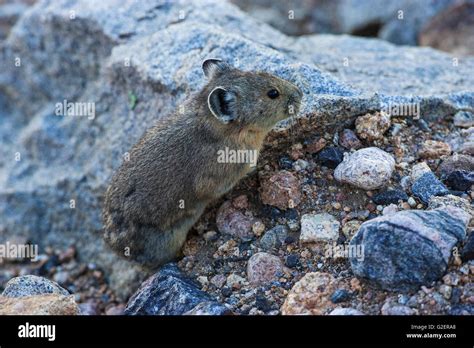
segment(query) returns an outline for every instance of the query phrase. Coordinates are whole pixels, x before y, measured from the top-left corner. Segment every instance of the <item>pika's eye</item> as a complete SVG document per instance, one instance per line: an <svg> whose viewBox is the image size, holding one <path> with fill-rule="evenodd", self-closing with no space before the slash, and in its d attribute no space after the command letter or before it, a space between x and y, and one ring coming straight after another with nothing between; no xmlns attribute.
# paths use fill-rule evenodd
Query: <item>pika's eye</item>
<svg viewBox="0 0 474 348"><path fill-rule="evenodd" d="M275 99L279 97L280 93L276 89L272 89L267 92L267 96L271 99Z"/></svg>

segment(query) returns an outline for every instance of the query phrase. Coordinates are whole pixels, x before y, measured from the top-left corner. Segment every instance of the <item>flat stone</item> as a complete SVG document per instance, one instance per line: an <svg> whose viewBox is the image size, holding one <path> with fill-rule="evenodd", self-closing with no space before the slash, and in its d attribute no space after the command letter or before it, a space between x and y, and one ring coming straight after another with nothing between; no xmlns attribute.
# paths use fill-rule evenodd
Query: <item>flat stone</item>
<svg viewBox="0 0 474 348"><path fill-rule="evenodd" d="M231 273L226 279L226 286L232 289L239 289L246 283L246 279L234 273Z"/></svg>
<svg viewBox="0 0 474 348"><path fill-rule="evenodd" d="M410 180L412 183L419 179L422 176L427 173L430 173L431 171L430 167L428 166L426 162L422 162L415 164L411 169L410 176Z"/></svg>
<svg viewBox="0 0 474 348"><path fill-rule="evenodd" d="M339 235L340 222L333 216L327 213L323 213L321 214L304 214L301 219L301 229L300 240L302 243L325 242L334 241L338 239Z"/></svg>
<svg viewBox="0 0 474 348"><path fill-rule="evenodd" d="M437 172L442 179L446 178L454 171L460 170L461 171L474 172L474 158L473 156L458 154L457 153L445 159L444 159L438 168Z"/></svg>
<svg viewBox="0 0 474 348"><path fill-rule="evenodd" d="M337 289L331 296L331 301L336 304L339 303L348 301L352 296L352 295L348 290L344 289Z"/></svg>
<svg viewBox="0 0 474 348"><path fill-rule="evenodd" d="M214 276L213 276L210 281L211 283L212 284L218 288L222 288L222 287L226 282L226 277L222 274L218 274Z"/></svg>
<svg viewBox="0 0 474 348"><path fill-rule="evenodd" d="M387 303L383 305L381 311L382 315L396 315L396 316L413 315L417 313L413 309L408 306L400 305L392 305Z"/></svg>
<svg viewBox="0 0 474 348"><path fill-rule="evenodd" d="M344 129L339 135L339 144L343 147L347 149L360 149L362 146L362 144L355 133L352 130L348 129Z"/></svg>
<svg viewBox="0 0 474 348"><path fill-rule="evenodd" d="M449 144L444 142L431 140L426 140L423 144L421 148L418 153L421 158L428 159L436 159L445 156L449 155L453 152Z"/></svg>
<svg viewBox="0 0 474 348"><path fill-rule="evenodd" d="M326 146L327 142L324 138L317 138L310 142L306 147L306 151L311 154L315 154L319 152Z"/></svg>

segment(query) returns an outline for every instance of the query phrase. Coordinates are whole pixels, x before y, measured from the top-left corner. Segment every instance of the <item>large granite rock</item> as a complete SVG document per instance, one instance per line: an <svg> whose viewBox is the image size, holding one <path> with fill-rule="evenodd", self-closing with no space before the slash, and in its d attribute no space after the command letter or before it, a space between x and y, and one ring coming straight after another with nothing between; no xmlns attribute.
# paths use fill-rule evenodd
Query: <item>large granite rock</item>
<svg viewBox="0 0 474 348"><path fill-rule="evenodd" d="M413 290L422 285L427 285L443 276L447 268L453 247L464 240L468 223L471 217L466 211L456 207L447 206L442 208L426 211L404 211L373 219L361 225L359 230L349 244L354 248L363 249L363 257L350 255L351 266L354 274L375 284L386 290L401 291Z"/></svg>
<svg viewBox="0 0 474 348"><path fill-rule="evenodd" d="M204 57L219 57L242 69L267 71L295 82L304 92L304 107L292 134L297 137L305 134L339 130L358 116L381 108L381 102L420 102L422 116L443 117L474 103L474 59L465 59L457 68L452 68L452 56L429 49L400 47L379 41L327 35L291 38L251 18L233 5L219 0L203 0L198 2L153 0L145 2L112 0L101 2L89 0L44 0L28 9L11 30L7 39L0 44L0 136L2 140L0 170L0 240L7 240L15 235L24 236L42 248L48 245L63 248L76 244L79 258L93 262L105 270L112 287L125 299L137 288L144 275L139 269L109 251L102 240L101 204L109 179L127 151L156 119L164 116L205 83L200 66ZM57 103L82 101L96 110L87 117L59 116L55 113ZM283 144L291 140L286 136L290 122L282 122L269 137ZM343 64L348 51L349 64Z"/></svg>

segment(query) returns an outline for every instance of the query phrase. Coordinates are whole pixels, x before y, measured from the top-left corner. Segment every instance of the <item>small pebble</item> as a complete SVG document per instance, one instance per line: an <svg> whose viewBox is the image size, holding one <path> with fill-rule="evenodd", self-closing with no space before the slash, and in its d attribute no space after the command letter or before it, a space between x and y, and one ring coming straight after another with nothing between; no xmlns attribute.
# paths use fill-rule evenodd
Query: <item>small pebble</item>
<svg viewBox="0 0 474 348"><path fill-rule="evenodd" d="M326 148L319 152L318 157L318 162L323 166L334 169L335 168L343 161L343 153L339 148L333 147L329 147L331 148Z"/></svg>
<svg viewBox="0 0 474 348"><path fill-rule="evenodd" d="M262 235L265 230L265 225L259 220L252 225L252 230L254 234L258 237Z"/></svg>
<svg viewBox="0 0 474 348"><path fill-rule="evenodd" d="M339 303L348 301L351 297L352 296L350 292L345 289L337 289L331 296L331 301L336 304Z"/></svg>
<svg viewBox="0 0 474 348"><path fill-rule="evenodd" d="M409 197L408 201L407 201L409 205L411 208L415 208L417 206L417 202L416 201L413 197Z"/></svg>
<svg viewBox="0 0 474 348"><path fill-rule="evenodd" d="M287 256L285 260L285 265L291 268L292 268L296 267L299 263L299 256L296 254L291 254Z"/></svg>

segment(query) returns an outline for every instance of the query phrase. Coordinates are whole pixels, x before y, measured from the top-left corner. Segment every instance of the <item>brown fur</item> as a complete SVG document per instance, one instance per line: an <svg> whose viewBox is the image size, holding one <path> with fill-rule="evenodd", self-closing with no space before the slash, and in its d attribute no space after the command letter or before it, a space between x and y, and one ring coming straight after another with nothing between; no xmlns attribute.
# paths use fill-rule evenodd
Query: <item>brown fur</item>
<svg viewBox="0 0 474 348"><path fill-rule="evenodd" d="M157 121L142 137L130 152L130 160L124 161L113 177L106 193L103 212L105 241L120 255L125 256L151 269L155 268L175 258L179 252L189 230L201 215L208 204L230 190L251 168L249 164L227 163L217 163L217 150L260 149L267 133L277 122L288 117L288 106L293 104L297 112L302 95L298 88L286 81L265 73L242 72L216 60L205 61L203 68L210 81L203 89L185 103L183 115L176 112ZM208 105L208 97L218 85L223 88L235 98L230 102L217 103L223 108ZM273 100L267 96L269 89L278 89L281 95ZM221 116L225 114L222 109L232 115L233 120L228 123ZM184 203L184 209L179 206L182 199Z"/></svg>

